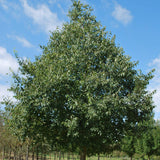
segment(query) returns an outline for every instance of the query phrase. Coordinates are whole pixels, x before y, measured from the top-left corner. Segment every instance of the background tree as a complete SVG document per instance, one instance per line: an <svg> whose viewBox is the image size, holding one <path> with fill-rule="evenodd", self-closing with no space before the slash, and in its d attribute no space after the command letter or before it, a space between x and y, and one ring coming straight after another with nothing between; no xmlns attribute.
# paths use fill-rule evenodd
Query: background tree
<svg viewBox="0 0 160 160"><path fill-rule="evenodd" d="M122 140L121 147L121 151L125 152L131 159L132 160L133 155L136 153L135 149L135 145L136 139L134 135L130 136L132 135L126 135Z"/></svg>
<svg viewBox="0 0 160 160"><path fill-rule="evenodd" d="M154 115L152 115L149 120L145 121L143 121L135 126L134 128L129 129L122 140L121 145L121 150L128 154L128 156L132 158L135 153L137 153L141 155L142 158L144 155L148 155L149 158L154 152L154 143L153 141L154 137L153 133L155 129Z"/></svg>
<svg viewBox="0 0 160 160"><path fill-rule="evenodd" d="M13 137L13 136L9 131L7 126L5 122L6 116L6 114L4 110L2 111L0 111L0 154L2 154L2 159L6 159L4 158L7 157L10 153L11 155L11 150L13 149L15 142L15 137Z"/></svg>
<svg viewBox="0 0 160 160"><path fill-rule="evenodd" d="M136 152L144 157L146 154L148 157L149 160L151 156L155 154L155 147L154 140L155 138L154 133L156 129L155 124L155 120L154 122L153 116L150 120L143 122L145 124L142 124L142 127L146 126L145 127L145 128L141 134L141 135L137 140L135 146Z"/></svg>
<svg viewBox="0 0 160 160"><path fill-rule="evenodd" d="M153 133L154 144L153 148L154 150L154 154L158 156L160 156L160 122L158 119L155 123L155 128L154 128L152 133Z"/></svg>
<svg viewBox="0 0 160 160"><path fill-rule="evenodd" d="M75 0L68 14L70 22L63 24L62 29L58 29L52 33L47 46L42 46L43 54L37 58L34 62L17 58L20 66L19 74L13 73L14 83L10 90L14 92L15 97L17 100L17 104L8 107L12 116L12 122L11 127L23 126L20 133L21 137L26 137L35 138L39 136L47 139L50 144L60 148L65 148L68 150L79 150L82 160L88 155L105 152L113 145L119 142L128 128L133 128L140 122L149 118L152 113L153 108L152 101L152 94L149 94L146 90L147 85L152 77L151 72L146 75L140 72L135 69L137 63L131 61L129 56L124 55L123 49L115 45L115 37L106 31L91 13L92 9L88 5L84 5L79 1ZM17 117L19 118L17 123Z"/></svg>

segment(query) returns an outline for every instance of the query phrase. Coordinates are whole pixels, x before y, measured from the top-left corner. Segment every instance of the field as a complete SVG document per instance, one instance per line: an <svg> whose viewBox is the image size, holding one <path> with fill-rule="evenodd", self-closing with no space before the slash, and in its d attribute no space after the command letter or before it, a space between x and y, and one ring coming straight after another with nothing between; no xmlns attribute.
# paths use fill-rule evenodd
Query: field
<svg viewBox="0 0 160 160"><path fill-rule="evenodd" d="M4 156L1 152L0 156L0 160L10 159L11 160L11 159L18 160L22 160L27 159L27 156L28 158L28 160L79 160L80 158L81 157L77 154L69 153L57 152L53 152L48 154L44 154L38 153L40 154L33 153L29 153L29 155L28 156L24 153L20 153L20 152L16 154L12 153L5 153L5 154ZM126 156L120 157L115 155L114 157L110 155L111 156L103 155L97 156L99 155L96 156L86 157L86 160L129 160L130 158Z"/></svg>
<svg viewBox="0 0 160 160"><path fill-rule="evenodd" d="M81 157L77 154L70 153L56 152L52 152L48 154L44 154L38 153L40 154L33 153L29 153L29 155L24 154L26 153L20 153L20 152L15 155L14 153L5 153L5 157L1 152L0 156L0 160L8 160L6 159L13 160L32 160L79 160L80 158ZM130 160L130 157L129 157L123 153L117 152L115 152L114 155L104 155L87 157L86 160ZM147 160L147 156L146 158L140 158L136 157L138 158L132 158L132 160ZM151 160L159 160L160 158L160 157L151 157Z"/></svg>

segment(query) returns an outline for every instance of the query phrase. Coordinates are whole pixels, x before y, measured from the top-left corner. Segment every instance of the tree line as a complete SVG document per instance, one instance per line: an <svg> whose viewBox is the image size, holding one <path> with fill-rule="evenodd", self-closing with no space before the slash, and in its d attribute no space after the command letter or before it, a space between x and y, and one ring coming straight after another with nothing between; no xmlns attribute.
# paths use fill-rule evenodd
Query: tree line
<svg viewBox="0 0 160 160"><path fill-rule="evenodd" d="M54 160L56 155L59 159L63 158L64 160L64 156L63 154L68 152L72 152L72 150L62 148L58 148L56 145L52 146L46 141L43 140L45 139L38 139L38 141L29 138L24 140L20 139L15 135L13 131L11 131L8 125L5 121L7 121L6 115L5 113L1 111L0 118L0 151L1 159L9 159L20 160L25 158L27 160L29 159L29 154L32 159L32 160L37 159L47 159L46 155L49 154L54 153L54 158L53 156ZM159 120L155 121L152 117L152 119L146 122L145 123L145 124L140 126L140 131L135 133L129 131L120 142L110 146L111 147L105 150L107 151L102 153L105 155L111 156L117 156L122 155L122 157L126 156L126 155L132 159L132 158L137 159L142 158L140 159L145 159L145 158L149 159L154 156L154 159L159 159L160 157L160 122ZM78 149L75 153L75 154L79 154L79 153ZM72 160L73 155L70 155L70 156ZM119 154L115 153L119 151ZM92 155L97 155L98 157L97 153Z"/></svg>
<svg viewBox="0 0 160 160"><path fill-rule="evenodd" d="M58 28L52 32L47 45L41 47L42 51L42 55L35 57L34 61L21 58L16 55L20 70L16 73L12 72L13 83L9 90L14 93L15 102L10 99L5 99L4 102L7 119L4 123L12 134L20 142L26 142L33 141L35 144L39 142L46 143L52 148L56 147L60 150L79 152L81 160L85 160L87 156L98 154L109 153L115 148L119 147L131 156L134 155L126 150L130 145L134 145L135 140L144 135L143 139L147 139L147 135L141 133L149 131L147 123L153 119L153 111L154 107L152 99L153 93L148 92L147 87L149 80L153 78L153 70L146 74L141 71L136 69L138 63L131 61L131 57L124 54L124 49L115 44L115 37L100 24L92 13L92 8L88 5L84 5L78 0L72 0L72 5L68 13L69 21L63 24L62 28ZM142 148L151 142L136 141L136 146ZM147 154L150 158L150 153L145 152L141 155ZM134 146L130 151L135 152ZM156 139L152 144L156 146Z"/></svg>

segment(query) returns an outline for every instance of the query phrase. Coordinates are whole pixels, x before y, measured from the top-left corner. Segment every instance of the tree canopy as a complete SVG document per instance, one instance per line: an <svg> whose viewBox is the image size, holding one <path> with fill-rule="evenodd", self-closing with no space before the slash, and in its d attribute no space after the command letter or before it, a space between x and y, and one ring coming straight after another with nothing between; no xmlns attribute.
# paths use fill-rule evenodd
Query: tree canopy
<svg viewBox="0 0 160 160"><path fill-rule="evenodd" d="M45 138L51 144L58 147L73 150L79 150L82 154L82 160L87 155L98 153L105 152L114 144L118 143L125 134L126 130L134 128L139 123L151 116L154 107L152 103L152 93L148 93L146 88L152 76L152 70L149 74L144 74L136 69L137 62L132 62L130 57L124 54L123 49L115 44L115 36L105 30L107 29L101 25L92 14L92 10L88 5L84 5L78 0L74 0L68 15L70 21L63 24L62 29L58 29L52 32L48 44L41 47L43 51L42 55L36 58L34 63L27 59L25 60L17 57L20 66L19 73L13 73L13 78L14 82L10 90L13 92L17 100L16 104L8 105L8 109L12 116L11 127L16 127L21 128L20 132L22 137Z"/></svg>

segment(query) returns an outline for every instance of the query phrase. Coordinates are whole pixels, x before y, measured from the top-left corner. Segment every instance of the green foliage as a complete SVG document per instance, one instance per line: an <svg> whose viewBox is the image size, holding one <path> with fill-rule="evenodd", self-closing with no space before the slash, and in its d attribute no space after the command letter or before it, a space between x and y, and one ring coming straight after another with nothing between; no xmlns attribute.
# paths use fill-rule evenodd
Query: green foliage
<svg viewBox="0 0 160 160"><path fill-rule="evenodd" d="M135 144L135 148L137 153L141 155L141 157L144 157L146 154L148 157L149 158L156 153L155 150L155 146L154 141L156 137L155 137L154 133L158 131L155 126L155 123L153 118L152 118L148 121L144 122L143 126L144 124L146 127L145 131L142 133L141 134L141 135L137 140Z"/></svg>
<svg viewBox="0 0 160 160"><path fill-rule="evenodd" d="M65 148L68 150L78 150L89 155L104 152L110 151L113 145L119 142L124 135L128 128L132 129L136 127L138 123L149 118L152 113L153 108L152 101L152 95L147 92L146 88L152 76L152 71L146 75L135 69L136 63L132 62L128 56L124 55L123 49L115 45L115 37L106 31L91 13L92 9L87 5L80 4L80 1L74 1L69 14L70 22L64 24L61 30L54 31L50 37L47 46L42 46L43 54L37 58L34 62L17 58L20 66L18 74L13 73L14 83L10 90L14 92L15 97L17 100L16 104L10 104L10 102L6 102L6 108L9 112L11 116L10 127L22 138L29 137L35 140L41 140L46 139L50 144L60 148Z"/></svg>
<svg viewBox="0 0 160 160"><path fill-rule="evenodd" d="M129 136L125 136L122 141L121 148L123 152L124 150L125 154L126 152L128 156L131 157L135 154L135 143L136 141L135 136L131 135L133 136L129 135L131 136L127 135Z"/></svg>
<svg viewBox="0 0 160 160"><path fill-rule="evenodd" d="M160 124L158 120L155 124L155 129L153 131L154 143L154 147L155 153L153 154L158 155L160 155Z"/></svg>
<svg viewBox="0 0 160 160"><path fill-rule="evenodd" d="M11 148L10 147L14 148L17 142L17 141L16 137L13 136L8 129L7 125L5 125L5 121L6 115L4 111L0 111L0 153L2 152L4 148L7 149Z"/></svg>

